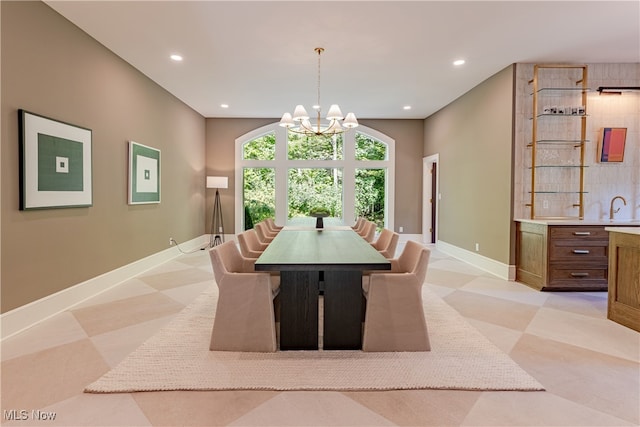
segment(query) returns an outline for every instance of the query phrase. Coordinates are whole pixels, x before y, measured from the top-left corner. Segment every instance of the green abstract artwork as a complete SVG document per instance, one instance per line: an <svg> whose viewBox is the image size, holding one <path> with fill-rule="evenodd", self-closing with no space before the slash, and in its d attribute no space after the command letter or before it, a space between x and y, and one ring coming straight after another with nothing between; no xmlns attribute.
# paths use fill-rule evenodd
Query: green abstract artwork
<svg viewBox="0 0 640 427"><path fill-rule="evenodd" d="M129 158L129 204L160 203L160 150L130 141Z"/></svg>
<svg viewBox="0 0 640 427"><path fill-rule="evenodd" d="M45 134L38 133L38 191L83 191L83 143Z"/></svg>

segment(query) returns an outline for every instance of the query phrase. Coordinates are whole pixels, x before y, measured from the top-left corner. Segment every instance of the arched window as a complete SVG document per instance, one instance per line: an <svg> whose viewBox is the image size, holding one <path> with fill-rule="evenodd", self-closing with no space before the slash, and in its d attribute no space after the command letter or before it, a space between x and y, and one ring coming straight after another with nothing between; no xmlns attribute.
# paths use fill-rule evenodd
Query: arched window
<svg viewBox="0 0 640 427"><path fill-rule="evenodd" d="M313 136L309 137L290 133L276 123L255 130L236 139L236 234L267 217L274 217L279 224L286 224L297 217L306 216L311 209L321 207L328 209L332 215L343 220L346 224L352 224L358 216L364 216L377 223L379 228L393 228L395 141L386 135L361 125L358 130L331 137Z"/></svg>

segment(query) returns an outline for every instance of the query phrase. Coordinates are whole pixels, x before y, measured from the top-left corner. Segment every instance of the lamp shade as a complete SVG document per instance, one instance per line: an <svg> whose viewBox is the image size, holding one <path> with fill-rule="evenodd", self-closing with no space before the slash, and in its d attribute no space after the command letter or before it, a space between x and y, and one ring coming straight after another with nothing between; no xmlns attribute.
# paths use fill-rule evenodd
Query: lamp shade
<svg viewBox="0 0 640 427"><path fill-rule="evenodd" d="M213 188L224 189L228 188L228 177L211 176L207 176L206 183L206 187L209 188Z"/></svg>

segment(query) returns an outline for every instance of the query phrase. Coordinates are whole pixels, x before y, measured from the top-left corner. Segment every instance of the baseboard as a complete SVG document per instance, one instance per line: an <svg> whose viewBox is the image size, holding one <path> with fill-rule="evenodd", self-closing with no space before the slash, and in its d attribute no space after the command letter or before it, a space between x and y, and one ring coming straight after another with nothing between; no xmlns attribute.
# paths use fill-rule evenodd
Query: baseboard
<svg viewBox="0 0 640 427"><path fill-rule="evenodd" d="M437 249L451 256L492 274L502 279L511 281L515 280L515 266L508 265L486 257L471 251L466 250L440 240L436 244Z"/></svg>
<svg viewBox="0 0 640 427"><path fill-rule="evenodd" d="M399 243L405 243L410 240L416 241L422 243L422 234L400 234L399 241Z"/></svg>
<svg viewBox="0 0 640 427"><path fill-rule="evenodd" d="M124 282L161 264L171 260L181 255L180 250L175 246L75 285L53 294L4 313L0 316L1 332L1 340L8 338L80 303ZM190 251L202 247L208 243L209 236L205 235L180 244L180 248L184 251Z"/></svg>

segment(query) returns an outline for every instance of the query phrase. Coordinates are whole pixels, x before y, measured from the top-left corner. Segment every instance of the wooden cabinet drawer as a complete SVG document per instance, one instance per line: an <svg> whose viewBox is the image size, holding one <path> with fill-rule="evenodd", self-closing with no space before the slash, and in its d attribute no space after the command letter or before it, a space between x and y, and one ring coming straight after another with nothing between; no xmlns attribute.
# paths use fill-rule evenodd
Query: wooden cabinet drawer
<svg viewBox="0 0 640 427"><path fill-rule="evenodd" d="M551 226L549 229L549 235L552 240L559 239L570 239L574 241L589 240L600 240L607 244L608 242L608 232L604 230L604 227L598 226L577 226L573 227L569 226Z"/></svg>
<svg viewBox="0 0 640 427"><path fill-rule="evenodd" d="M593 288L600 288L603 284L607 285L608 267L598 268L598 266L582 268L580 265L573 266L551 267L549 273L549 286L554 287L564 287L576 289L581 289L585 290Z"/></svg>
<svg viewBox="0 0 640 427"><path fill-rule="evenodd" d="M580 244L579 242L568 241L554 242L549 248L549 253L550 261L553 262L559 260L570 261L574 261L578 262L583 261L588 263L593 261L607 263L608 259L608 248L609 247L597 244Z"/></svg>

